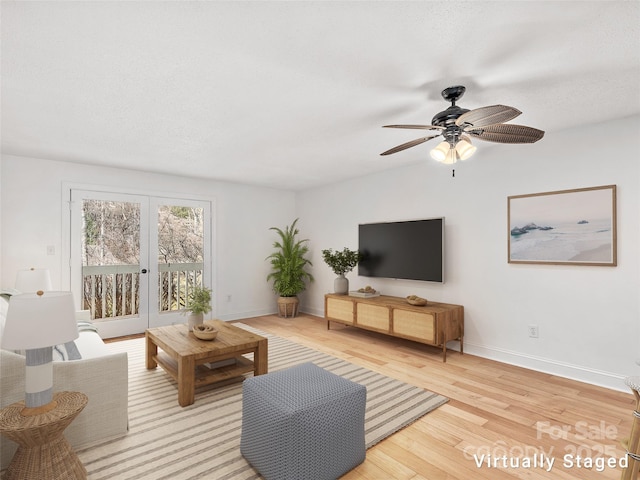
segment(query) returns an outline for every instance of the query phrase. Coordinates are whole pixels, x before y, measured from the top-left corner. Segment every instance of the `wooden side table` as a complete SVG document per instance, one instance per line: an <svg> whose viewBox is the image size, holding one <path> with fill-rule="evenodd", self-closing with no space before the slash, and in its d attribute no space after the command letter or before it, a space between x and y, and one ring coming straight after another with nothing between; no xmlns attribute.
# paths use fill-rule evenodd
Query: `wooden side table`
<svg viewBox="0 0 640 480"><path fill-rule="evenodd" d="M621 480L637 480L640 467L640 377L634 376L625 378L625 383L632 391L636 400L636 407L633 413L633 419L630 437L626 445L628 461L627 467L622 471Z"/></svg>
<svg viewBox="0 0 640 480"><path fill-rule="evenodd" d="M30 416L24 416L20 413L24 406L24 402L14 403L0 410L0 432L8 438L16 442L19 446L5 474L4 480L27 479L71 480L87 479L87 472L68 442L62 434L65 429L85 407L88 401L87 395L77 392L58 392L52 399L58 404L48 412Z"/></svg>

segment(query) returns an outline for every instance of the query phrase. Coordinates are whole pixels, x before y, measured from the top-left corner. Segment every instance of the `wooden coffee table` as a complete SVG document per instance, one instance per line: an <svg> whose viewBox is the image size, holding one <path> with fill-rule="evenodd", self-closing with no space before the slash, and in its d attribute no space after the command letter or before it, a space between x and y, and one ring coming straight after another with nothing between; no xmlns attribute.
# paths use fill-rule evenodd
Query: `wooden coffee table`
<svg viewBox="0 0 640 480"><path fill-rule="evenodd" d="M186 324L177 324L169 326L147 329L145 333L146 341L146 369L154 369L159 365L178 383L178 404L184 407L194 403L195 395L195 388L236 377L252 371L254 375L266 374L268 370L268 343L266 338L219 320L213 320L205 322L214 326L219 332L215 340L211 341L200 340L189 330ZM218 363L224 365L217 368L210 368L207 364ZM253 353L253 362L242 355L247 353ZM160 347L162 353L157 352Z"/></svg>

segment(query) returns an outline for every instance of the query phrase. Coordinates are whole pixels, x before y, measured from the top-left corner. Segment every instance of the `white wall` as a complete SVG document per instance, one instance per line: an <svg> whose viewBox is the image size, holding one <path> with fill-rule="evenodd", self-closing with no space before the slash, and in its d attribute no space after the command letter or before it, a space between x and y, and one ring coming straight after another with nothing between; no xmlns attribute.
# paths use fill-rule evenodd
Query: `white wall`
<svg viewBox="0 0 640 480"><path fill-rule="evenodd" d="M275 296L266 280L269 265L264 259L272 250L271 246L274 238L268 230L272 226L284 227L295 218L295 196L292 192L227 183L148 173L21 157L2 156L1 192L2 218L0 284L1 288L13 288L16 270L32 267L50 268L54 288L68 289L70 285L63 285L63 279L68 277L62 269L68 260L68 253L63 251L63 233L62 190L65 183L106 186L146 193L155 192L173 196L201 196L212 200L214 204L213 219L215 237L213 259L214 315L221 319L228 320L276 312ZM47 255L47 245L55 246L55 255ZM227 302L228 294L233 299Z"/></svg>
<svg viewBox="0 0 640 480"><path fill-rule="evenodd" d="M446 267L444 284L358 277L356 271L349 274L351 290L369 284L384 294L400 296L416 294L435 301L462 304L465 308L465 351L471 353L624 390L623 377L640 371L634 360L639 357L640 227L640 150L637 141L640 137L640 117L548 135L534 145L495 145L477 142L478 151L469 161L455 165L455 179L450 167L434 163L428 155L428 147L417 147L396 155L413 155L418 160L412 165L297 194L297 214L312 242L315 282L304 296L304 310L323 315L323 295L333 289L333 274L322 260L320 251L325 248L358 248L358 223L441 217L446 217ZM507 196L603 185L617 184L618 267L519 265L507 264ZM528 324L539 325L539 339L528 338ZM385 157L392 167L394 157Z"/></svg>
<svg viewBox="0 0 640 480"><path fill-rule="evenodd" d="M399 153L424 158L409 166L295 194L290 192L210 181L18 157L2 156L1 187L0 287L12 287L16 270L34 265L52 270L54 286L61 287L63 256L61 250L61 191L63 182L106 185L209 197L215 201L214 221L216 230L214 262L215 315L227 320L275 312L275 297L265 279L269 267L265 260L274 239L268 227L287 225L297 216L302 235L309 239L315 280L301 297L304 311L323 316L323 294L332 291L334 275L321 259L322 248L357 247L357 225L361 223L446 216L446 284L360 278L353 271L349 276L352 289L369 284L389 295L417 294L432 300L465 305L465 352L624 390L622 377L638 373L640 292L640 149L639 145L640 117L548 135L534 145L494 145L482 142L472 160L456 165L456 177L451 177L451 168L430 161L426 147ZM507 196L601 185L616 184L618 197L618 267L515 265L507 263ZM528 324L539 325L539 339L527 338ZM56 245L56 256L46 255L46 245ZM381 160L393 165L393 156Z"/></svg>

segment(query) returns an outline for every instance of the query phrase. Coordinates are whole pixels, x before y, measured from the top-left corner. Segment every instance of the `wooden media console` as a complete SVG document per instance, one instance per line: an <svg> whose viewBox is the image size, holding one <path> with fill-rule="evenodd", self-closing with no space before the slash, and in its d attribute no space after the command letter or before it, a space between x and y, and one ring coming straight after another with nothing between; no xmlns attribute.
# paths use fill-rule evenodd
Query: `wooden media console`
<svg viewBox="0 0 640 480"><path fill-rule="evenodd" d="M443 303L429 302L424 306L415 306L408 303L405 298L388 296L382 296L364 298L346 295L325 294L325 318L329 330L331 321L406 339L443 348L443 362L446 362L447 342L457 339L460 343L460 353L463 354L464 318L464 306Z"/></svg>

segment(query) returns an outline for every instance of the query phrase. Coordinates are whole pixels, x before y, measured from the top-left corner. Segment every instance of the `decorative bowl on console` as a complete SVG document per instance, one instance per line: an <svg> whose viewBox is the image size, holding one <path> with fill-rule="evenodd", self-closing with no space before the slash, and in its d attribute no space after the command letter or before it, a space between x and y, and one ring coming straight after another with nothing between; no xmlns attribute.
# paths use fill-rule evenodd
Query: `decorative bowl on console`
<svg viewBox="0 0 640 480"><path fill-rule="evenodd" d="M217 337L218 332L213 326L205 324L201 324L193 326L193 334L199 339L208 341L213 340Z"/></svg>
<svg viewBox="0 0 640 480"><path fill-rule="evenodd" d="M411 295L406 297L407 302L412 305L419 306L424 306L427 304L427 300L418 296L414 295Z"/></svg>

